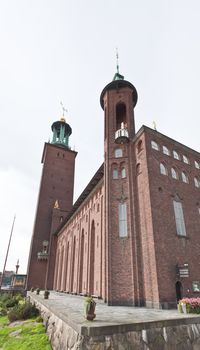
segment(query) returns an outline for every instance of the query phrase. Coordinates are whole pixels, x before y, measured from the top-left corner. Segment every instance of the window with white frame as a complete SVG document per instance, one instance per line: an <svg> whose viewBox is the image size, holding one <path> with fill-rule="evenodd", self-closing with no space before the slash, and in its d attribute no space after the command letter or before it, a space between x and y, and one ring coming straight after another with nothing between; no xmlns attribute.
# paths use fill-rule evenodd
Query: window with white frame
<svg viewBox="0 0 200 350"><path fill-rule="evenodd" d="M189 180L187 174L184 172L181 173L182 181L185 183L189 183Z"/></svg>
<svg viewBox="0 0 200 350"><path fill-rule="evenodd" d="M183 155L183 162L187 164L189 164L189 160L187 156Z"/></svg>
<svg viewBox="0 0 200 350"><path fill-rule="evenodd" d="M195 187L199 188L200 186L200 182L199 178L195 177L194 178L194 183Z"/></svg>
<svg viewBox="0 0 200 350"><path fill-rule="evenodd" d="M113 179L118 179L118 170L117 169L113 169Z"/></svg>
<svg viewBox="0 0 200 350"><path fill-rule="evenodd" d="M126 178L126 169L123 167L121 170L121 178Z"/></svg>
<svg viewBox="0 0 200 350"><path fill-rule="evenodd" d="M159 146L158 145L155 141L151 141L151 145L152 149L157 150L159 150Z"/></svg>
<svg viewBox="0 0 200 350"><path fill-rule="evenodd" d="M163 146L163 153L166 155L170 156L170 152L168 148L165 146Z"/></svg>
<svg viewBox="0 0 200 350"><path fill-rule="evenodd" d="M178 160L180 160L179 153L178 155L177 151L173 150L173 157Z"/></svg>
<svg viewBox="0 0 200 350"><path fill-rule="evenodd" d="M183 212L182 203L174 200L173 202L175 218L177 234L181 236L186 236L186 231L184 219Z"/></svg>
<svg viewBox="0 0 200 350"><path fill-rule="evenodd" d="M127 207L126 203L119 203L119 234L120 237L127 237L128 234L127 229Z"/></svg>
<svg viewBox="0 0 200 350"><path fill-rule="evenodd" d="M160 163L160 173L163 175L167 175L167 170L166 166L162 163Z"/></svg>
<svg viewBox="0 0 200 350"><path fill-rule="evenodd" d="M118 158L122 157L123 153L122 154L122 149L119 148L115 150L115 157Z"/></svg>
<svg viewBox="0 0 200 350"><path fill-rule="evenodd" d="M196 168L199 169L200 169L200 163L196 161L194 161L195 165Z"/></svg>
<svg viewBox="0 0 200 350"><path fill-rule="evenodd" d="M171 168L171 175L173 179L178 179L178 174L175 168Z"/></svg>

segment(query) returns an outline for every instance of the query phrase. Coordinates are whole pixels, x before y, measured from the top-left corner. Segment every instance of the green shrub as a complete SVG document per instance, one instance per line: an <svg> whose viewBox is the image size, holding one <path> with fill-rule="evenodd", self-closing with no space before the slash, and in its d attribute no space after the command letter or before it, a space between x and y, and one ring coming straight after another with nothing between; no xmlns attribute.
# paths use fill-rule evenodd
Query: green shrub
<svg viewBox="0 0 200 350"><path fill-rule="evenodd" d="M0 316L4 316L7 315L7 311L6 308L2 307L0 307Z"/></svg>
<svg viewBox="0 0 200 350"><path fill-rule="evenodd" d="M33 305L29 302L24 302L26 303L15 305L13 308L13 309L8 312L8 318L10 322L12 322L18 320L25 320L29 318L35 317L39 315L39 311L36 307L34 303Z"/></svg>
<svg viewBox="0 0 200 350"><path fill-rule="evenodd" d="M18 300L14 297L9 298L4 304L6 308L10 308L13 307L18 304Z"/></svg>
<svg viewBox="0 0 200 350"><path fill-rule="evenodd" d="M36 322L41 323L43 322L43 319L40 314L35 320Z"/></svg>
<svg viewBox="0 0 200 350"><path fill-rule="evenodd" d="M11 296L7 293L5 293L1 295L0 298L0 306L5 305L6 302L11 299Z"/></svg>
<svg viewBox="0 0 200 350"><path fill-rule="evenodd" d="M21 294L17 294L15 297L15 298L18 302L19 304L19 302L24 300L24 298Z"/></svg>
<svg viewBox="0 0 200 350"><path fill-rule="evenodd" d="M35 304L32 304L29 302L22 305L21 304L21 309L22 319L26 319L38 316L39 315L39 311L36 307Z"/></svg>

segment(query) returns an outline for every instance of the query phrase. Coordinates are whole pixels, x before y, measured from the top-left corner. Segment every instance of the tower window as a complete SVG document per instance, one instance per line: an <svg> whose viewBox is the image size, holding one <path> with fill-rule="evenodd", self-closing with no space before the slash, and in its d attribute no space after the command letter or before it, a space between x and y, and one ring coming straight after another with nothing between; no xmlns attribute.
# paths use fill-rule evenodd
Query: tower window
<svg viewBox="0 0 200 350"><path fill-rule="evenodd" d="M159 146L158 145L155 141L151 141L151 145L152 149L159 151L157 150L159 150Z"/></svg>
<svg viewBox="0 0 200 350"><path fill-rule="evenodd" d="M117 169L113 169L113 179L118 179L118 170Z"/></svg>
<svg viewBox="0 0 200 350"><path fill-rule="evenodd" d="M187 174L184 172L181 173L182 181L185 183L189 183L189 180Z"/></svg>
<svg viewBox="0 0 200 350"><path fill-rule="evenodd" d="M126 203L119 203L119 209L118 207L119 211L119 236L122 237L127 237L127 207Z"/></svg>
<svg viewBox="0 0 200 350"><path fill-rule="evenodd" d="M186 236L186 231L184 219L182 205L182 203L175 201L173 201L174 210L176 225L177 234L181 236Z"/></svg>
<svg viewBox="0 0 200 350"><path fill-rule="evenodd" d="M116 110L116 130L120 129L121 127L121 123L127 124L126 123L126 107L124 103L119 103L118 105L117 103Z"/></svg>
<svg viewBox="0 0 200 350"><path fill-rule="evenodd" d="M173 151L173 157L178 160L180 160L179 154L174 150Z"/></svg>
<svg viewBox="0 0 200 350"><path fill-rule="evenodd" d="M189 160L187 156L183 155L183 162L187 164L189 164Z"/></svg>
<svg viewBox="0 0 200 350"><path fill-rule="evenodd" d="M178 179L178 175L176 169L175 168L171 168L171 175L173 179Z"/></svg>
<svg viewBox="0 0 200 350"><path fill-rule="evenodd" d="M126 169L123 167L121 171L121 178L126 178Z"/></svg>
<svg viewBox="0 0 200 350"><path fill-rule="evenodd" d="M167 170L166 166L162 163L160 163L160 173L163 175L167 175Z"/></svg>
<svg viewBox="0 0 200 350"><path fill-rule="evenodd" d="M115 150L115 157L118 158L122 157L123 153L122 154L122 149L119 148Z"/></svg>
<svg viewBox="0 0 200 350"><path fill-rule="evenodd" d="M195 177L194 179L194 183L195 187L199 188L200 187L200 183L199 178Z"/></svg>
<svg viewBox="0 0 200 350"><path fill-rule="evenodd" d="M168 148L165 146L163 146L163 153L169 156L170 156L170 152Z"/></svg>

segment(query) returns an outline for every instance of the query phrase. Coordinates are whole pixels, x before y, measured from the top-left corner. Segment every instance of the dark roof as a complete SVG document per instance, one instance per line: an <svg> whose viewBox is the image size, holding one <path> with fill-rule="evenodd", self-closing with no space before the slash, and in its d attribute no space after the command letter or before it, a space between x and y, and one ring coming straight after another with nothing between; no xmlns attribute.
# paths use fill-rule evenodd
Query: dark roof
<svg viewBox="0 0 200 350"><path fill-rule="evenodd" d="M68 221L71 217L76 211L91 192L103 177L104 173L104 163L103 163L92 178L84 190L74 204L71 210L65 219L62 223L58 228L55 233L55 234L59 234L60 231Z"/></svg>
<svg viewBox="0 0 200 350"><path fill-rule="evenodd" d="M116 89L116 90L124 87L128 87L132 89L133 93L132 92L132 97L134 102L134 106L136 105L138 97L136 89L129 81L123 80L113 80L113 81L106 85L101 93L100 98L100 103L103 110L104 108L104 104L103 99L104 95L107 90L111 90Z"/></svg>

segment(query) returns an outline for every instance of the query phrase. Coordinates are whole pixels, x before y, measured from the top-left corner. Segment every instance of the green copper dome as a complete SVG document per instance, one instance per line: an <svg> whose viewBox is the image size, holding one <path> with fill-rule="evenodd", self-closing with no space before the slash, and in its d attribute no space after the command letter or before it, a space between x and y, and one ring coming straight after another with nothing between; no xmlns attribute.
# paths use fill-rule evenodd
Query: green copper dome
<svg viewBox="0 0 200 350"><path fill-rule="evenodd" d="M53 132L52 144L60 145L60 146L64 147L69 148L69 147L68 143L69 139L70 134L71 136L72 130L69 124L67 123L66 122L64 117L63 117L59 120L61 121L57 121L52 124L51 128Z"/></svg>

